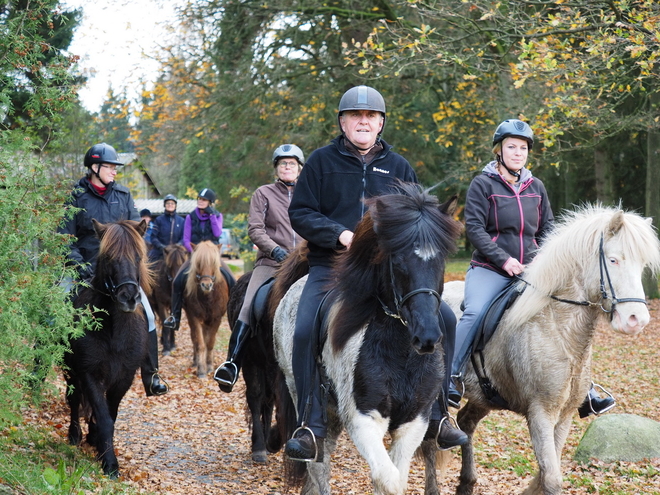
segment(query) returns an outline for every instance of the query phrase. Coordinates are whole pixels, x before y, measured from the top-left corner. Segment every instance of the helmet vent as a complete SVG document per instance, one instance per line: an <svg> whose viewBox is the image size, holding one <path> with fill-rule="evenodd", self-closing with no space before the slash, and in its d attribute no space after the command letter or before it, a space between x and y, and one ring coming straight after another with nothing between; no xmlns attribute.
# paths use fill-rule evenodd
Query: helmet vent
<svg viewBox="0 0 660 495"><path fill-rule="evenodd" d="M514 121L514 127L519 131L523 131L525 128L525 123L522 123L524 122L517 120L519 121Z"/></svg>
<svg viewBox="0 0 660 495"><path fill-rule="evenodd" d="M365 86L360 86L359 88L358 86L357 104L365 104L365 106L368 102L367 89L369 89Z"/></svg>

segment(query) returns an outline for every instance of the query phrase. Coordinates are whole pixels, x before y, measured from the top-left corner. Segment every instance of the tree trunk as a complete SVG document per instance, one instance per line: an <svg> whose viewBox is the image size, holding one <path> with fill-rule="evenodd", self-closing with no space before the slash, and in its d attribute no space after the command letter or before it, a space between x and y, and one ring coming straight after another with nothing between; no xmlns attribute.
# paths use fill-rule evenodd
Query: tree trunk
<svg viewBox="0 0 660 495"><path fill-rule="evenodd" d="M652 218L654 226L658 229L660 216L660 131L650 128L647 137L647 170L645 194L646 198L646 215ZM658 290L657 277L652 277L648 270L644 279L644 286L647 296L651 298L658 298L660 295ZM656 108L660 107L660 94L656 93L652 98L652 107Z"/></svg>
<svg viewBox="0 0 660 495"><path fill-rule="evenodd" d="M600 202L605 205L610 205L614 202L612 183L612 161L608 152L608 150L601 146L597 146L594 151L594 160L595 184L597 197Z"/></svg>

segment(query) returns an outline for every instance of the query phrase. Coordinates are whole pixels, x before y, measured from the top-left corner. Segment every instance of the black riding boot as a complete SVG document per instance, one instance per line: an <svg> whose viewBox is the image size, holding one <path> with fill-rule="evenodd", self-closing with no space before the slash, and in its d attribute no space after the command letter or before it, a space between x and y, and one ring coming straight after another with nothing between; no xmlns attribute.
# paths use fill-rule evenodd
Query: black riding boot
<svg viewBox="0 0 660 495"><path fill-rule="evenodd" d="M220 390L226 393L230 393L237 380L241 365L243 355L242 351L251 331L249 325L239 320L237 320L232 330L228 348L227 360L215 370L214 378L219 386Z"/></svg>
<svg viewBox="0 0 660 495"><path fill-rule="evenodd" d="M588 392L587 396L582 404L578 409L580 418L585 418L592 414L599 415L609 411L616 405L616 401L612 395L600 385L592 383L591 387ZM608 396L601 398L599 393L595 388L596 386Z"/></svg>
<svg viewBox="0 0 660 495"><path fill-rule="evenodd" d="M163 323L163 327L175 331L179 329L181 319L183 298L183 292L187 281L188 273L188 269L181 269L177 274L172 284L172 291L171 314Z"/></svg>
<svg viewBox="0 0 660 495"><path fill-rule="evenodd" d="M142 379L146 394L148 397L156 395L163 395L167 393L169 389L168 385L160 377L158 373L158 344L157 333L155 330L148 332L148 351L144 361L141 367L141 371Z"/></svg>

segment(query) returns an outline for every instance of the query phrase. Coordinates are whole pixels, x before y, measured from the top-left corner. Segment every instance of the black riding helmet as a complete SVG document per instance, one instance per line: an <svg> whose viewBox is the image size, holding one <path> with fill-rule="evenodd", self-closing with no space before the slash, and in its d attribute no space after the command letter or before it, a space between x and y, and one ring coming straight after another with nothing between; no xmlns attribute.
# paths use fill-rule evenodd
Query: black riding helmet
<svg viewBox="0 0 660 495"><path fill-rule="evenodd" d="M172 201L176 204L178 204L178 201L176 197L172 194L168 194L164 197L163 202L164 206L167 201Z"/></svg>
<svg viewBox="0 0 660 495"><path fill-rule="evenodd" d="M533 147L534 141L534 134L530 126L526 123L517 119L508 119L499 124L493 136L493 147L508 137L515 137L527 141L530 151ZM505 167L508 172L518 180L520 177L520 173L510 170L499 153L497 156L497 161Z"/></svg>
<svg viewBox="0 0 660 495"><path fill-rule="evenodd" d="M341 131L341 123L339 119L344 111L355 110L371 110L380 112L383 116L383 125L379 133L379 137L384 128L386 119L386 107L384 99L380 93L372 87L366 86L356 86L346 91L340 101L338 109L338 122Z"/></svg>
<svg viewBox="0 0 660 495"><path fill-rule="evenodd" d="M212 189L208 188L203 188L198 195L198 198L202 198L208 200L212 205L216 200L216 195L214 191Z"/></svg>
<svg viewBox="0 0 660 495"><path fill-rule="evenodd" d="M90 169L90 172L95 174L100 181L106 186L109 185L101 180L99 173L91 168L93 164L99 164L103 163L112 164L123 167L124 163L120 161L116 150L111 146L106 143L100 143L94 145L87 150L84 159L84 166Z"/></svg>

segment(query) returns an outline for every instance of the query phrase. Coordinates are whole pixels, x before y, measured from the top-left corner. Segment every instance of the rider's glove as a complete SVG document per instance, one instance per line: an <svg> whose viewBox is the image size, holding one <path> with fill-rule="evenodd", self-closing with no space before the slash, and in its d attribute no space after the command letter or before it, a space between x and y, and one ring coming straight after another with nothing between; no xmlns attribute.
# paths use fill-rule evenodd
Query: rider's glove
<svg viewBox="0 0 660 495"><path fill-rule="evenodd" d="M271 252L271 256L277 263L281 263L285 260L288 255L288 252L280 246L276 246Z"/></svg>

